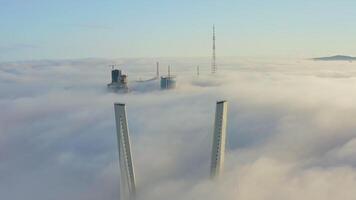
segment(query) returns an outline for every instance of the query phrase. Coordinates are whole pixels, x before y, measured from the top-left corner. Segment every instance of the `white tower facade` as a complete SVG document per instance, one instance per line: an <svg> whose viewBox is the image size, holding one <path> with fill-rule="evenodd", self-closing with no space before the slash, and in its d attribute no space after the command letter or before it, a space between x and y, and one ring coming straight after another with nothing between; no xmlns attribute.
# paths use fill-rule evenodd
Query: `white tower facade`
<svg viewBox="0 0 356 200"><path fill-rule="evenodd" d="M214 179L218 177L219 177L223 170L224 166L225 146L226 142L226 138L227 116L227 110L228 102L226 101L219 101L216 106L216 110L214 127L213 140L211 159L211 178Z"/></svg>
<svg viewBox="0 0 356 200"><path fill-rule="evenodd" d="M118 145L119 154L120 176L120 200L135 200L136 191L135 178L134 169L131 152L131 148L129 135L127 117L126 112L126 108L125 104L115 103L114 105L116 125Z"/></svg>

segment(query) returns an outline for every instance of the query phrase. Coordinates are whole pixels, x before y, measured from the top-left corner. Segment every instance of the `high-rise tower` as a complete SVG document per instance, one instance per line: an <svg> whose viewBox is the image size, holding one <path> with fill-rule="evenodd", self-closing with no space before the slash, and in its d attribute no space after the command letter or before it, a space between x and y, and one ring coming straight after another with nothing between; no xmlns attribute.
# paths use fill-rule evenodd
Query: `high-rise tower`
<svg viewBox="0 0 356 200"><path fill-rule="evenodd" d="M168 72L167 76L161 76L161 80L160 83L161 89L165 90L166 89L174 89L176 86L176 79L175 79L176 77L171 75L171 69L169 64L168 68Z"/></svg>
<svg viewBox="0 0 356 200"><path fill-rule="evenodd" d="M221 102L217 102L214 127L213 140L211 159L211 178L213 179L219 177L223 170L224 166L225 147L226 139L227 116L227 105L228 105L227 101L219 101Z"/></svg>
<svg viewBox="0 0 356 200"><path fill-rule="evenodd" d="M211 71L212 74L215 74L217 70L216 59L216 54L215 49L216 51L215 40L215 25L213 25L213 44L212 51L213 49L212 56Z"/></svg>
<svg viewBox="0 0 356 200"><path fill-rule="evenodd" d="M115 65L112 65L112 69L111 74L112 82L107 85L109 89L110 89L116 92L120 91L127 92L128 92L128 76L124 74L123 74L121 70L115 69L114 68Z"/></svg>
<svg viewBox="0 0 356 200"><path fill-rule="evenodd" d="M129 135L127 117L126 112L126 108L125 104L115 103L114 105L115 113L116 125L118 145L119 154L120 176L120 200L134 200L135 198L136 191L135 178L134 169L131 152L131 148Z"/></svg>

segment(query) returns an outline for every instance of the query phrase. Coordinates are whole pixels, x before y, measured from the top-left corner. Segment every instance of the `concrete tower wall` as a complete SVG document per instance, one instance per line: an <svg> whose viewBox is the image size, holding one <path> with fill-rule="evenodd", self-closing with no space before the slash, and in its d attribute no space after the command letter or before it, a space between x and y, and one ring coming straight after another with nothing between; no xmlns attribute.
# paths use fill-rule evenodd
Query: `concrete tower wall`
<svg viewBox="0 0 356 200"><path fill-rule="evenodd" d="M219 101L221 102L217 102L214 127L213 140L211 159L211 178L215 178L219 176L222 172L224 167L224 161L225 151L226 137L227 115L227 105L228 105L227 101Z"/></svg>
<svg viewBox="0 0 356 200"><path fill-rule="evenodd" d="M131 152L131 148L129 135L127 117L126 112L126 108L125 104L115 103L114 105L117 135L119 155L120 175L120 192L121 200L133 200L135 197L136 191L135 178L134 169Z"/></svg>

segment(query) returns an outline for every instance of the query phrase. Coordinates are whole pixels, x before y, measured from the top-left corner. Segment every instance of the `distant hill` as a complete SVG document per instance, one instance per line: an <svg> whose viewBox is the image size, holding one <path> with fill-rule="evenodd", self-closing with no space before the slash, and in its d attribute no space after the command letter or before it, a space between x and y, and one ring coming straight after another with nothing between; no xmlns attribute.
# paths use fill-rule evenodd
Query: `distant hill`
<svg viewBox="0 0 356 200"><path fill-rule="evenodd" d="M343 55L338 55L334 56L328 57L312 58L312 60L317 61L356 61L356 57L347 56Z"/></svg>

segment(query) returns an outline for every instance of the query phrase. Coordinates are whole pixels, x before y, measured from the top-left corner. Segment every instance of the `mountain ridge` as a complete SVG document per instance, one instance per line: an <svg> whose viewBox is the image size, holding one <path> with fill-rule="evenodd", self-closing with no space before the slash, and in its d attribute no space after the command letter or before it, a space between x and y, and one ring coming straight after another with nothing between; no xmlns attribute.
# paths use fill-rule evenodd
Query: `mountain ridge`
<svg viewBox="0 0 356 200"><path fill-rule="evenodd" d="M343 55L334 55L336 56L324 57L312 58L312 60L317 61L356 61L356 57Z"/></svg>

